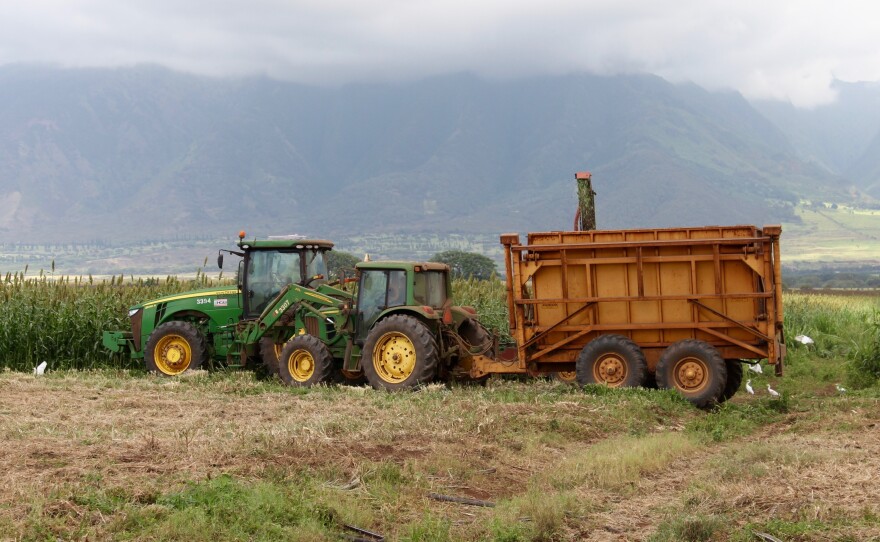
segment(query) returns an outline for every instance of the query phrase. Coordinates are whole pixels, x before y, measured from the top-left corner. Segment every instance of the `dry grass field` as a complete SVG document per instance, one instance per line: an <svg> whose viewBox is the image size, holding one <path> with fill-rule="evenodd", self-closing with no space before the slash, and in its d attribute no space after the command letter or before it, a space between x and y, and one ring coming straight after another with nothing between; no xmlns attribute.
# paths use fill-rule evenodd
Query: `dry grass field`
<svg viewBox="0 0 880 542"><path fill-rule="evenodd" d="M880 540L880 406L876 387L840 395L833 385L841 362L796 357L793 378L751 374L756 396L742 392L716 412L697 411L667 391L579 389L557 382L492 380L486 387L433 386L414 393L392 394L354 387L291 389L247 372L197 373L173 380L125 371L56 372L41 376L11 372L0 373L0 540L379 540L353 527L396 540L758 540L754 533L769 533L783 540ZM493 507L435 500L431 493L491 502ZM781 400L768 397L766 383L783 392Z"/></svg>

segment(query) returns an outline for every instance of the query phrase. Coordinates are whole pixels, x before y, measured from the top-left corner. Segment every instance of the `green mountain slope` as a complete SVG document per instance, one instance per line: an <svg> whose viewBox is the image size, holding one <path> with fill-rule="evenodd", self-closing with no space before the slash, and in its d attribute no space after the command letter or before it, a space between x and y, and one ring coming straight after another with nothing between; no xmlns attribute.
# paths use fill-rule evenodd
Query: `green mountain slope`
<svg viewBox="0 0 880 542"><path fill-rule="evenodd" d="M494 81L461 74L408 83L318 88L265 79L212 79L181 74L154 67L107 70L64 70L30 67L0 67L0 229L7 238L56 242L75 239L144 239L179 235L222 234L242 228L270 233L435 232L491 232L570 228L575 202L573 172L587 168L594 173L600 228L778 222L792 217L794 203L801 197L847 200L843 179L807 163L777 128L736 93L710 93L693 85L674 85L654 76L601 77L585 75Z"/></svg>

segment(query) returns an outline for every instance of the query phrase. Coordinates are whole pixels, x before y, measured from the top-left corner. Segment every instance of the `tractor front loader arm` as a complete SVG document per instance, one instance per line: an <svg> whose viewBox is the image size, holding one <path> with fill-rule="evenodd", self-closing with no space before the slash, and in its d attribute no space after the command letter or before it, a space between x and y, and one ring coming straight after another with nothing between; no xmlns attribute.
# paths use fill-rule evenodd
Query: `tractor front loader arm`
<svg viewBox="0 0 880 542"><path fill-rule="evenodd" d="M254 345L288 312L297 311L302 308L318 316L322 316L318 306L336 306L340 301L300 285L291 284L284 287L279 293L267 306L256 320L247 323L247 326L242 334L243 338L242 342L246 345Z"/></svg>

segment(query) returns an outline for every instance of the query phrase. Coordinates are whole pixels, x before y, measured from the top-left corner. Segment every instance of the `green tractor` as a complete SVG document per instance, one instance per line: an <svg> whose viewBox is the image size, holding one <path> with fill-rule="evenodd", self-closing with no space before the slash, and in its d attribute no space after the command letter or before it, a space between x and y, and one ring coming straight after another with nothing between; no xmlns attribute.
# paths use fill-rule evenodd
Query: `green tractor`
<svg viewBox="0 0 880 542"><path fill-rule="evenodd" d="M281 378L289 385L306 386L327 381L335 368L341 365L341 371L348 374L362 374L375 389L398 390L414 388L433 380L469 380L474 355L485 355L495 351L494 339L476 319L473 308L452 306L449 268L446 264L406 262L365 262L356 264L358 287L355 305L342 304L336 328L344 337L343 342L302 330L282 347L279 363Z"/></svg>
<svg viewBox="0 0 880 542"><path fill-rule="evenodd" d="M357 296L325 282L325 253L333 247L329 241L288 240L245 241L242 234L238 244L240 251L225 251L243 257L239 265L237 287L194 291L149 301L130 308L132 331L104 332L104 345L116 352L129 351L134 358L144 358L148 370L171 376L202 365L212 356L232 362L238 356L244 366L249 358L259 355L270 372L277 372L285 383L295 386L366 379L374 388L392 390L414 388L435 379L470 379L473 356L494 354L494 339L478 322L473 308L452 306L449 266L435 263L393 262L366 262L357 264ZM222 268L222 251L217 263Z"/></svg>
<svg viewBox="0 0 880 542"><path fill-rule="evenodd" d="M330 307L352 299L352 294L326 284L326 252L334 247L330 241L297 239L271 240L245 240L243 231L238 240L239 251L221 250L218 256L218 266L223 267L223 251L240 257L237 286L200 289L147 301L129 308L131 331L105 331L102 343L113 352L128 351L133 359L143 359L148 370L169 376L178 375L190 369L196 369L213 359L225 359L232 365L243 365L258 355L269 372L277 373L279 354L283 345L298 329L290 314L274 319L272 327L265 326L267 309L283 290L288 296L296 291L305 303L312 300L322 307ZM253 342L242 341L244 331L249 331L248 336L254 336L253 329L262 325L259 337ZM323 315L315 328L325 329Z"/></svg>

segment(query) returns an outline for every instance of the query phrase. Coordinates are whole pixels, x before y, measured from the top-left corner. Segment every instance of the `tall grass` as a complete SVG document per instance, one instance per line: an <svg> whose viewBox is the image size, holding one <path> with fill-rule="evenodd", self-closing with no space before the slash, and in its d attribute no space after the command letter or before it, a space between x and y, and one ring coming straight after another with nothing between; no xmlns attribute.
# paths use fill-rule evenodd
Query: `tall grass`
<svg viewBox="0 0 880 542"><path fill-rule="evenodd" d="M497 278L486 280L480 280L472 278L453 280L454 303L458 305L473 306L477 311L480 320L487 328L498 333L504 338L510 338L509 331L508 312L506 302L506 287L504 282Z"/></svg>
<svg viewBox="0 0 880 542"><path fill-rule="evenodd" d="M867 387L880 382L880 296L848 296L786 292L784 299L786 343L789 351L788 363L796 363L803 355L816 355L822 358L844 358L848 360L848 371L847 380L853 387ZM794 338L799 335L806 335L816 342L806 348Z"/></svg>
<svg viewBox="0 0 880 542"><path fill-rule="evenodd" d="M26 372L43 361L48 361L53 369L84 369L104 367L128 367L133 365L127 355L114 355L102 346L102 332L106 330L125 330L129 328L127 309L132 305L161 296L214 285L217 281L207 277L199 271L194 279L182 280L175 277L124 280L122 276L101 280L90 277L55 277L42 272L37 277L28 277L22 272L0 277L0 367ZM456 279L453 284L456 303L475 307L483 322L491 329L506 335L507 326L504 283L498 280L482 281L471 279Z"/></svg>
<svg viewBox="0 0 880 542"><path fill-rule="evenodd" d="M130 362L126 357L113 355L102 346L102 330L128 330L127 310L129 306L156 297L208 285L212 281L200 273L193 280L181 280L173 276L162 280L153 279L124 281L122 276L97 281L91 277L52 277L42 273L36 277L26 277L23 272L15 274L9 273L0 282L0 366L14 370L29 370L45 359L56 369L81 369L111 366L127 366Z"/></svg>

